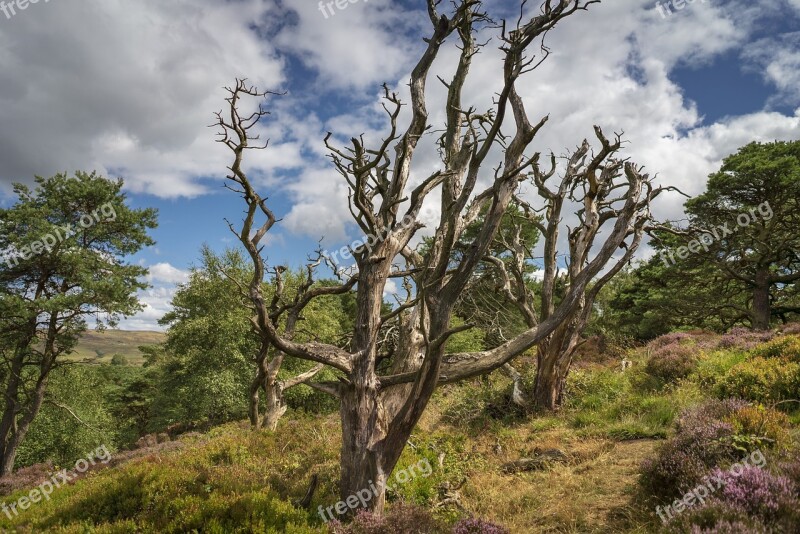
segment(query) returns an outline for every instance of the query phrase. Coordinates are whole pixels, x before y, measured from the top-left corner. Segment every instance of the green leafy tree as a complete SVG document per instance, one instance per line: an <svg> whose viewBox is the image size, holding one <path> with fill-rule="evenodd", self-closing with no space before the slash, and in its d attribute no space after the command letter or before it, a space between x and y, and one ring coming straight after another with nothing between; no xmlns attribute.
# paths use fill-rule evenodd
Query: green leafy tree
<svg viewBox="0 0 800 534"><path fill-rule="evenodd" d="M602 315L597 320L598 326L644 342L675 330L690 328L700 328L718 331L724 331L736 325L747 323L747 290L744 284L725 276L710 261L692 263L681 260L674 264L665 264L660 253L666 250L673 250L683 244L681 237L667 232L655 232L659 238L652 243L657 254L647 260L640 263L621 279L621 283L610 288L604 298Z"/></svg>
<svg viewBox="0 0 800 534"><path fill-rule="evenodd" d="M151 430L159 430L177 423L193 425L215 424L243 417L247 414L247 396L245 384L249 382L254 370L251 356L256 347L247 322L247 314L235 285L224 276L219 268L223 266L230 273L238 272L246 277L246 271L239 253L228 251L218 258L208 247L202 247L200 267L193 269L188 282L179 288L172 300L173 309L160 320L160 324L169 327L162 353L151 360L157 367L157 394L154 400Z"/></svg>
<svg viewBox="0 0 800 534"><path fill-rule="evenodd" d="M710 257L726 279L741 282L749 289L748 314L752 326L757 329L768 329L773 314L799 312L800 308L792 303L796 294L795 284L800 278L800 205L800 140L795 142L753 143L742 148L735 154L726 158L720 170L710 176L706 193L688 201L686 207L694 225L710 232L715 228L719 230L720 238L712 243ZM734 234L725 235L724 227L727 222ZM742 224L745 219L750 220L746 226Z"/></svg>
<svg viewBox="0 0 800 534"><path fill-rule="evenodd" d="M253 330L247 297L239 289L252 274L239 251L228 250L218 255L205 246L201 252L201 265L192 271L189 281L178 290L172 302L173 310L163 317L159 323L169 327L168 336L162 352L149 358L157 370L157 395L153 402L151 430L159 430L176 423L213 424L249 416L253 422L272 428L280 416L277 412L269 413L260 396L265 390L264 374L258 372L259 339ZM294 325L296 338L309 341L316 340L343 344L347 341L343 333L352 320L347 314L347 308L352 306L352 298L344 294L323 297L308 303ZM281 280L271 278L262 285L265 298L277 307L291 304L306 281L303 273L282 267L276 270ZM311 366L303 361L287 358L281 367L277 379L282 393L287 393L286 381L308 372ZM296 393L292 387L292 395L281 395L279 410L281 415L291 397L299 406L323 405L318 394L307 389ZM285 332L287 321L282 317L277 320L278 327Z"/></svg>
<svg viewBox="0 0 800 534"><path fill-rule="evenodd" d="M800 278L800 234L797 230L800 219L800 141L791 142L751 143L725 159L719 171L709 176L706 192L685 202L689 223L686 229L667 227L655 233L658 258L648 263L647 279L679 296L685 302L678 307L696 322L724 327L739 323L748 324L756 329L768 329L773 318L787 319L800 311L797 283Z"/></svg>
<svg viewBox="0 0 800 534"><path fill-rule="evenodd" d="M32 423L25 440L21 443L16 461L18 467L48 461L63 466L69 465L100 445L105 445L110 451L126 444L125 425L116 415L114 399L110 395L118 378L114 373L121 370L117 367L75 364L61 366L52 371L42 409Z"/></svg>
<svg viewBox="0 0 800 534"><path fill-rule="evenodd" d="M12 207L0 210L0 251L5 257L0 264L0 359L4 363L1 377L4 396L3 414L0 423L0 477L12 472L18 450L43 404L50 374L60 363L59 357L71 351L90 318L96 319L99 325L114 324L121 315L130 315L141 309L137 296L137 291L148 286L140 279L147 272L145 268L125 263L124 258L153 243L147 232L156 226L156 211L151 209L133 210L125 204L122 180L112 181L97 175L79 172L73 178L61 173L49 179L37 178L35 190L17 183L14 190L18 198Z"/></svg>

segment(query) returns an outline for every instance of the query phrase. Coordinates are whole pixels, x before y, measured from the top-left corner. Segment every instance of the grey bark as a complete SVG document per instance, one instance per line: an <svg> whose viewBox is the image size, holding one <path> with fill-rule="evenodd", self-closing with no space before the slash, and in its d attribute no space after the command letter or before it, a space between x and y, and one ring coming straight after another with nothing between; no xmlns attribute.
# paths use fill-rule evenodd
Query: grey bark
<svg viewBox="0 0 800 534"><path fill-rule="evenodd" d="M575 242L586 261L577 262L566 296L540 322L495 349L471 353L446 354L445 342L460 329L449 326L454 305L487 255L505 212L521 185L533 175L543 177L538 154L525 154L547 117L533 124L515 87L519 79L542 62L529 51L556 23L598 1L564 0L544 3L539 14L502 30L500 38L504 55L501 88L490 111L482 114L462 105L462 93L474 57L481 47L475 38L476 26L490 23L476 0L457 1L451 17L437 13L439 2L428 0L431 31L424 50L411 75L408 127L402 131L398 124L403 102L385 86L383 97L388 119L388 134L378 146L366 147L363 138L352 138L350 148L337 148L330 133L325 140L334 166L350 187L349 209L365 236L381 236L354 250L357 271L340 286L355 288L357 301L354 333L348 350L319 343L298 343L278 330L258 289L263 276L258 244L276 220L263 199L255 193L240 165L247 134L236 129L236 120L219 121L238 133L238 141L224 138L237 156L229 180L247 202L248 214L238 236L255 236L244 241L257 269L249 294L257 312L253 322L265 343L288 355L326 365L342 373L338 384L309 384L341 398L342 443L340 493L343 499L373 485L380 491L368 506L380 514L384 501L384 485L438 385L492 372L548 338L562 326L585 313L587 298L618 249L634 245L653 193L649 178L630 162L609 162L607 150L570 174L574 182L599 197L600 181L590 171L593 167L601 176L607 166L624 173L623 185L614 190L616 199L603 197L613 208L606 216L596 214L588 203L584 219L610 223L603 242L590 253L591 243ZM418 143L430 128L425 89L432 66L446 40L453 36L461 52L453 77L448 80L444 130L438 142L442 160L441 168L423 178L413 188L409 184ZM411 248L410 243L422 227L420 211L431 191L440 192L439 220L426 256ZM392 313L382 316L383 295L388 281L400 279L408 295ZM480 214L483 218L482 230L456 263L452 253L464 231ZM390 324L399 337L388 354L382 353L381 338ZM479 178L491 170L493 177L485 190L478 190ZM487 160L493 148L503 152L500 166ZM252 225L256 214L266 221L259 227ZM388 370L379 372L378 363L388 361Z"/></svg>

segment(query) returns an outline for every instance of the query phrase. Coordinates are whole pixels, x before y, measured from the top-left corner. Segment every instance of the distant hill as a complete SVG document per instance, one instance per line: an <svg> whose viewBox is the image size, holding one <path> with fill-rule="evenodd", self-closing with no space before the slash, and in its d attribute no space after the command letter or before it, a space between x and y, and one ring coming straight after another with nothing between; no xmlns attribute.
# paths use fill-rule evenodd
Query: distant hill
<svg viewBox="0 0 800 534"><path fill-rule="evenodd" d="M85 333L81 338L74 352L66 357L66 359L76 361L90 360L96 363L110 363L112 358L116 354L124 356L128 361L130 365L142 365L144 361L144 356L139 350L139 346L146 345L154 345L163 342L166 338L165 334L160 332L109 330L101 332L92 330Z"/></svg>

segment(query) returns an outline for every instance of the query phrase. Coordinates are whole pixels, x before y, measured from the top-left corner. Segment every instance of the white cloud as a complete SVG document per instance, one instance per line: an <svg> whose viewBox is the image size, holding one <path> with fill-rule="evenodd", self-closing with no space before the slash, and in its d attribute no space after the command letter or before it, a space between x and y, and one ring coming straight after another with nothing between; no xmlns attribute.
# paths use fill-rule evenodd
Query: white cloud
<svg viewBox="0 0 800 534"><path fill-rule="evenodd" d="M149 267L148 281L158 283L178 284L185 283L189 280L189 272L181 270L167 263L158 263Z"/></svg>
<svg viewBox="0 0 800 534"><path fill-rule="evenodd" d="M420 39L410 40L403 36L406 32L420 27L420 20L401 9L391 0L373 0L353 4L326 19L320 11L318 2L293 2L289 4L296 17L296 22L283 26L276 35L276 43L280 48L298 54L306 65L318 71L324 80L319 89L354 88L365 88L396 79L415 57L421 43Z"/></svg>
<svg viewBox="0 0 800 534"><path fill-rule="evenodd" d="M763 78L777 88L778 93L770 99L770 104L779 104L787 102L792 105L800 105L800 32L794 32L777 37L765 38L750 44L742 55L750 69L760 73Z"/></svg>
<svg viewBox="0 0 800 534"><path fill-rule="evenodd" d="M207 128L222 103L224 85L230 85L235 76L247 76L264 89L279 87L285 80L283 64L268 41L260 39L249 27L258 23L270 6L259 0L211 2L141 0L133 3L121 0L60 0L16 14L12 24L4 23L0 39L0 124L13 126L0 129L0 184L31 180L34 174L49 176L57 172L94 169L125 177L129 190L167 197L194 196L207 191L202 179L223 172L229 157L223 148L214 144L213 131ZM292 147L277 146L273 154L292 153ZM298 158L290 155L282 163L294 164Z"/></svg>
<svg viewBox="0 0 800 534"><path fill-rule="evenodd" d="M176 289L173 287L158 287L140 292L139 299L145 309L133 317L121 319L119 323L119 328L123 330L148 331L162 331L166 328L158 324L159 320L172 309L171 302L175 294Z"/></svg>
<svg viewBox="0 0 800 534"><path fill-rule="evenodd" d="M768 2L696 2L665 21L655 12L652 0L629 0L599 4L562 22L546 39L552 55L540 68L520 81L520 92L533 119L549 113L550 121L535 142L535 149L562 154L578 145L584 137L593 140L592 125L601 125L607 133L625 131L626 155L645 165L649 173L658 174L660 182L696 195L703 190L707 175L718 167L723 157L754 139L792 139L798 137L797 118L766 112L720 120L712 124L705 124L694 103L686 99L681 88L669 76L676 66L702 67L723 53L739 50L747 43L762 17L774 15L776 7ZM287 218L290 230L317 237L356 232L345 209L343 179L316 167L290 186L298 202ZM331 118L306 141L311 146L324 131L333 131L344 145L351 136L365 133L367 139L378 140L387 132L387 124L378 105L362 106ZM474 61L465 95L465 107L472 104L479 110L488 109L501 83L498 73L500 56L495 38ZM420 143L415 164L415 181L440 165L430 135ZM434 129L443 123L444 89L431 75L428 104ZM458 53L451 43L443 47L433 72L447 79ZM665 218L680 218L683 198L672 194L659 203L658 215ZM303 62L316 66L324 64L331 56L325 46L306 49ZM791 58L787 56L770 67L789 87ZM335 71L321 67L321 83L341 85L339 66ZM380 11L359 10L359 24L371 16L372 27L380 27ZM407 103L408 70L392 84ZM305 18L320 14L300 9L300 31L319 22ZM433 195L425 210L427 220L435 220L439 212ZM394 34L396 46L408 50L403 35ZM481 36L482 41L496 35L496 30ZM308 35L300 34L297 41L308 42ZM417 13L421 21L427 22L425 15ZM374 47L382 46L382 39L377 39ZM486 184L488 173L481 178Z"/></svg>
<svg viewBox="0 0 800 534"><path fill-rule="evenodd" d="M224 86L236 76L247 76L263 88L280 89L294 80L297 90L269 102L274 114L265 127L273 141L269 150L251 153L247 163L258 185L282 189L293 204L280 229L325 240L329 247L361 237L348 214L346 185L326 159L322 138L331 130L340 146L361 133L374 144L388 131L377 97L385 81L407 100L409 72L426 44L420 39L431 32L425 11L405 11L389 0L358 1L327 19L319 12L317 2L280 2L278 7L270 0L241 0L234 2L188 1L59 0L18 15L0 35L0 184L69 169L96 169L124 176L129 190L167 197L194 196L206 193L211 178L220 178L230 154L212 141L211 112L221 107ZM533 119L549 113L550 121L534 143L537 150L562 154L592 135L592 125L626 133L626 154L658 176L660 183L677 186L691 195L702 192L707 175L718 167L723 157L752 140L800 139L800 112L792 117L767 110L708 123L671 77L676 66L700 68L724 54L743 54L746 63L779 91L771 103L798 101L800 62L795 35L758 41L753 36L764 17L786 9L787 3L764 0L697 1L665 20L655 10L655 0L611 0L564 20L546 39L552 54L539 70L525 77L519 88ZM482 41L494 36L474 64L464 103L488 110L500 83L497 30L480 35ZM440 166L432 135L421 141L413 177L415 183ZM433 75L428 83L430 119L435 128L442 125L444 88ZM168 288L162 286L144 295L149 308L139 319L146 323L163 314ZM155 264L150 273L154 282L173 285L185 279L185 273L167 264ZM452 40L444 46L433 72L447 79L458 53ZM680 218L683 199L673 194L658 203L658 217ZM432 194L422 214L425 222L436 222L438 195ZM485 2L489 11L508 8L509 2ZM800 0L788 0L788 5L800 9ZM294 61L303 68L287 73ZM302 76L306 86L287 76Z"/></svg>

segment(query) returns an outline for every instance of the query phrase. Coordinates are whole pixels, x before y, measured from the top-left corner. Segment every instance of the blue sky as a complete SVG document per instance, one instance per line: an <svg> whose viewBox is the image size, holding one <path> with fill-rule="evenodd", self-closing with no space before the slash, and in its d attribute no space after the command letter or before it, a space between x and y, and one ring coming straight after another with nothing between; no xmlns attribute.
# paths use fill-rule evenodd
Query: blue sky
<svg viewBox="0 0 800 534"><path fill-rule="evenodd" d="M288 92L269 101L273 114L263 125L272 147L248 160L251 175L282 220L271 237L267 253L269 262L299 265L320 239L330 250L361 236L348 221L345 187L328 163L322 140L329 130L341 141L364 132L369 140L378 138L386 127L377 105L382 82L402 93L430 26L422 1L358 0L326 18L314 0L159 1L153 0L61 0L33 5L9 18L0 13L0 142L0 203L11 204L10 183L60 171L93 170L124 178L131 205L159 208L161 226L152 233L158 244L131 259L151 268L152 289L142 294L146 312L123 323L124 328L153 329L205 242L218 251L235 244L223 219L241 220L241 200L221 186L230 155L214 141L213 113L224 106L222 87L242 75L263 88ZM660 180L694 195L702 191L706 176L718 167L722 158L752 140L800 139L800 0L745 1L696 0L664 19L650 0L606 0L563 22L547 39L552 54L541 68L526 77L521 91L534 115L550 113L551 121L537 139L537 150L563 152L590 135L592 125L626 133L628 155L658 175ZM488 108L496 82L497 51L491 43L473 69L476 80L468 86L468 97L479 107ZM675 195L660 202L655 215L665 219L681 217L681 198ZM520 2L491 0L486 7L496 20L515 14ZM435 69L445 75L454 58L452 46L443 52ZM422 152L421 170L436 165L435 151ZM481 36L489 39L497 33L488 30ZM433 110L438 89L432 89Z"/></svg>

